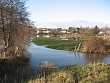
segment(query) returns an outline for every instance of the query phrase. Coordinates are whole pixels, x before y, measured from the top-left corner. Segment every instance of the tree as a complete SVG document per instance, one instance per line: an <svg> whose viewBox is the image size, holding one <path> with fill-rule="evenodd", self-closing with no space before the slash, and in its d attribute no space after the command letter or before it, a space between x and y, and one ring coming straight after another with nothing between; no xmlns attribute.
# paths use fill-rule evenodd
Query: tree
<svg viewBox="0 0 110 83"><path fill-rule="evenodd" d="M98 34L100 30L99 29L97 25L96 25L94 29L93 28L93 32L96 36Z"/></svg>
<svg viewBox="0 0 110 83"><path fill-rule="evenodd" d="M23 0L0 0L0 30L2 34L1 34L3 38L4 42L4 44L8 49L8 53L13 53L14 55L15 51L15 48L18 47L21 52L25 49L25 45L28 43L27 39L29 39L27 38L31 36L29 35L30 31L30 28L32 24L32 23L29 19L29 15L30 15L25 6L25 2L27 1Z"/></svg>

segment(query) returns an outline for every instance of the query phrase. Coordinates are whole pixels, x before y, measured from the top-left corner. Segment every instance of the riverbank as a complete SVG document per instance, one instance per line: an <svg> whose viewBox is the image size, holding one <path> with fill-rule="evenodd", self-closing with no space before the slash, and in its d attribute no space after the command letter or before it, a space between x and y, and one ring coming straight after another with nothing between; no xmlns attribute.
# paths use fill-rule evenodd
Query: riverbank
<svg viewBox="0 0 110 83"><path fill-rule="evenodd" d="M62 40L58 38L52 38L38 37L40 38L36 38L32 40L33 43L41 46L45 46L45 47L54 49L61 50L74 51L81 51L82 45L83 44L85 40L84 39L82 40L83 39L79 40Z"/></svg>
<svg viewBox="0 0 110 83"><path fill-rule="evenodd" d="M26 73L26 75L29 71L25 70L26 72L27 71L27 72L24 73L24 69L21 68L23 68L28 65L28 63L30 59L30 58L31 57L27 56L21 55L23 56L17 56L19 57L15 56L8 58L10 57L6 58L1 58L0 61L0 83L18 83L19 82L20 83L20 82L25 80L25 78L23 77L25 74ZM22 71L23 73L22 76L21 73ZM19 70L19 69L23 69L22 70ZM19 81L18 79L19 76ZM16 82L17 80L18 82ZM28 76L29 78L29 75Z"/></svg>
<svg viewBox="0 0 110 83"><path fill-rule="evenodd" d="M96 63L98 64L93 63L95 64L90 64L86 66L78 66L72 65L59 68L57 68L50 70L46 72L40 76L29 80L28 83L110 83L110 65L101 63Z"/></svg>
<svg viewBox="0 0 110 83"><path fill-rule="evenodd" d="M12 56L4 58L1 58L0 56L0 77L1 77L3 72L9 72L14 69L18 68L18 67L27 65L30 59L30 55L28 53L24 53L20 56Z"/></svg>
<svg viewBox="0 0 110 83"><path fill-rule="evenodd" d="M22 65L26 65L29 61L29 57L24 56L20 56L18 57L14 57L8 58L0 59L0 70L4 69L7 70L8 70L18 67Z"/></svg>
<svg viewBox="0 0 110 83"><path fill-rule="evenodd" d="M107 35L107 37L99 36L82 36L82 38L78 40L73 39L67 40L62 40L59 38L53 38L49 37L51 38L40 37L33 39L32 42L37 45L45 46L45 47L59 50L63 50L72 51L78 52L93 53L110 53L110 39Z"/></svg>

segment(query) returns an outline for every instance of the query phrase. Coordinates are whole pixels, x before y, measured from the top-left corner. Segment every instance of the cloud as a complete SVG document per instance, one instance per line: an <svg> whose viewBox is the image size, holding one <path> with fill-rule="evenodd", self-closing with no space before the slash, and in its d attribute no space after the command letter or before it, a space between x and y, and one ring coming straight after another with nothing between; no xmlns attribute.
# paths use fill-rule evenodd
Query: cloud
<svg viewBox="0 0 110 83"><path fill-rule="evenodd" d="M94 27L96 25L99 27L110 27L110 23L98 22L93 22L81 20L80 21L76 21L66 22L45 22L37 23L36 26L37 27L45 28L43 27L48 28L67 28L72 26L77 27L81 27L79 26L86 27Z"/></svg>

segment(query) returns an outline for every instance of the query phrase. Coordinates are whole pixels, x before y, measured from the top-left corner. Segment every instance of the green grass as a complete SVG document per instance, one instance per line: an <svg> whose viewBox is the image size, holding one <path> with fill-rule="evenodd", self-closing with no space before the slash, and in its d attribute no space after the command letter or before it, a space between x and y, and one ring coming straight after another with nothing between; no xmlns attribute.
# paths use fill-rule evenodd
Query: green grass
<svg viewBox="0 0 110 83"><path fill-rule="evenodd" d="M37 78L32 79L29 81L27 82L30 83L110 83L110 65L101 63L96 63L98 64L90 64L86 66L74 66L76 65L67 66L59 68L53 69L47 73L42 74L40 77L35 77Z"/></svg>
<svg viewBox="0 0 110 83"><path fill-rule="evenodd" d="M77 48L79 44L84 42L86 40L63 40L56 38L46 38L41 37L33 39L33 43L38 44L36 45L41 45L42 47L42 45L47 47L50 48L61 50L66 50L73 51L75 49L75 45Z"/></svg>

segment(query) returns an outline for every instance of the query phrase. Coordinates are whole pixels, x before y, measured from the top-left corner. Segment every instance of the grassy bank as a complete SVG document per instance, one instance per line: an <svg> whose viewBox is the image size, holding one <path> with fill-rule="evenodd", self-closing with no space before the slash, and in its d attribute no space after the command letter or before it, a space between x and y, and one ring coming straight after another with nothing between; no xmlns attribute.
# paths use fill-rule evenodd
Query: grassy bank
<svg viewBox="0 0 110 83"><path fill-rule="evenodd" d="M27 66L30 58L31 57L27 56L21 55L23 56L13 56L9 58L0 58L0 83L24 83L22 82L27 80L27 77L29 79L30 78L30 74L28 70L27 71L27 67L24 71L25 66Z"/></svg>
<svg viewBox="0 0 110 83"><path fill-rule="evenodd" d="M77 66L73 65L60 68L52 69L51 71L47 72L40 76L30 80L30 81L27 82L30 83L110 83L110 65L105 64L101 63L96 63L98 64L90 64L86 66Z"/></svg>
<svg viewBox="0 0 110 83"><path fill-rule="evenodd" d="M17 57L9 59L0 59L0 76L2 73L2 71L11 71L9 70L14 69L20 66L26 65L29 61L29 58L22 56L18 57Z"/></svg>
<svg viewBox="0 0 110 83"><path fill-rule="evenodd" d="M19 75L19 74L16 74L14 73L16 71L18 72L18 70L21 66L24 66L28 64L29 61L29 58L24 56L14 57L13 58L5 58L5 59L0 59L0 83L18 83L16 81L17 80L17 77L15 76L13 77L13 75ZM21 81L20 77L19 77L19 81ZM9 74L8 76L7 74ZM21 77L23 76L21 75ZM13 77L12 79L11 77ZM24 78L22 78L24 80ZM24 76L24 73L23 73ZM21 83L21 82L18 82ZM10 77L8 78L8 77ZM26 71L26 70L25 71ZM13 73L14 73L14 74ZM11 75L10 74L11 74ZM12 74L13 74L13 75ZM15 80L15 81L14 80ZM13 81L14 81L14 82Z"/></svg>
<svg viewBox="0 0 110 83"><path fill-rule="evenodd" d="M24 54L20 56L12 56L8 58L0 58L0 76L2 73L2 71L10 71L10 70L18 67L21 66L28 64L28 63L30 59L30 55L24 55Z"/></svg>
<svg viewBox="0 0 110 83"><path fill-rule="evenodd" d="M63 40L56 38L48 38L40 37L38 38L33 39L33 41L32 42L38 45L43 45L49 48L51 48L61 50L65 50L74 51L76 47L76 50L81 42L81 44L84 43L85 40ZM81 49L81 46L80 47Z"/></svg>

